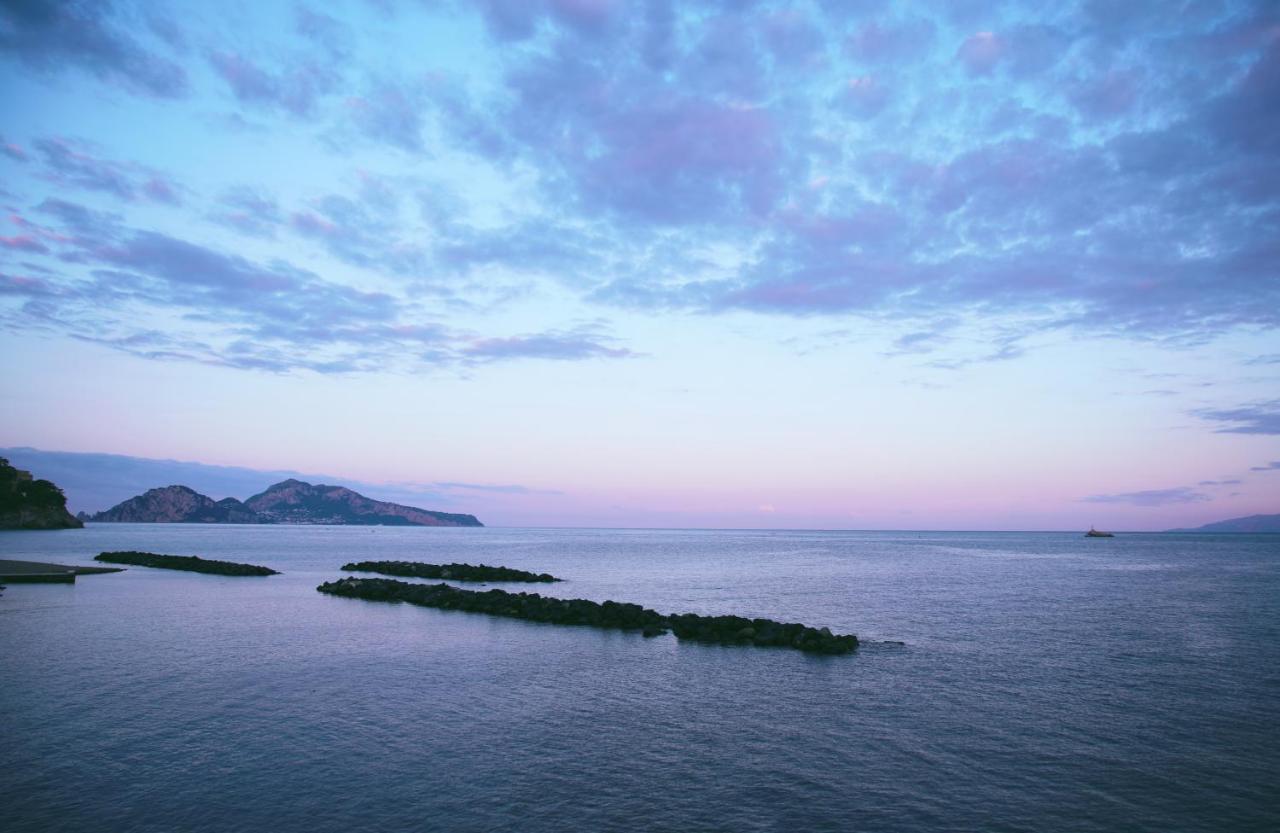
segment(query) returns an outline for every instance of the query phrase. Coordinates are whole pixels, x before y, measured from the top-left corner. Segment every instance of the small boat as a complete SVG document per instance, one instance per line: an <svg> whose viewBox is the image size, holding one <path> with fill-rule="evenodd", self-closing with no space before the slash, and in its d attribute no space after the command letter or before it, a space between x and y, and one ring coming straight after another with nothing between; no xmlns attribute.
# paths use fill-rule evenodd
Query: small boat
<svg viewBox="0 0 1280 833"><path fill-rule="evenodd" d="M1097 538L1106 538L1115 537L1113 533L1098 530L1091 526L1090 530L1086 532L1084 537Z"/></svg>

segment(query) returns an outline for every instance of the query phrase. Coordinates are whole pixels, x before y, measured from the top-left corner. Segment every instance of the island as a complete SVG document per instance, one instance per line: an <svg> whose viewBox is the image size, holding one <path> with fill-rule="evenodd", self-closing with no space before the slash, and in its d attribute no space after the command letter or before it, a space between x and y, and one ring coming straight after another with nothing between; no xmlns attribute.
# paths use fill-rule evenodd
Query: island
<svg viewBox="0 0 1280 833"><path fill-rule="evenodd" d="M13 467L6 458L0 457L0 529L47 530L81 528L84 524L67 510L65 494L49 480L35 479L30 472Z"/></svg>
<svg viewBox="0 0 1280 833"><path fill-rule="evenodd" d="M769 619L689 614L667 616L636 604L547 597L532 593L512 593L497 589L482 591L457 588L447 584L419 584L393 580L349 577L320 585L317 589L321 593L370 601L399 602L440 609L465 611L553 624L587 626L605 629L640 630L645 637L659 636L670 631L679 639L725 645L751 645L763 647L784 647L817 654L847 654L858 648L856 635L836 635L826 628L815 629L798 623L781 623Z"/></svg>
<svg viewBox="0 0 1280 833"><path fill-rule="evenodd" d="M174 485L153 489L86 518L92 522L361 525L425 526L446 527L480 527L484 525L473 515L441 512L371 499L345 487L307 483L294 478L273 485L242 502L232 497L216 500L186 486Z"/></svg>
<svg viewBox="0 0 1280 833"><path fill-rule="evenodd" d="M261 566L200 558L196 556L183 556L158 554L134 551L120 551L118 552L104 552L94 557L96 561L187 571L228 576L261 576L278 575L278 571Z"/></svg>
<svg viewBox="0 0 1280 833"><path fill-rule="evenodd" d="M1167 530L1176 533L1231 533L1254 534L1280 533L1280 514L1268 514L1235 518L1206 524L1196 528Z"/></svg>
<svg viewBox="0 0 1280 833"><path fill-rule="evenodd" d="M401 561L362 561L343 565L341 570L355 572L372 572L391 576L442 579L477 582L495 581L510 582L546 583L563 581L547 573L536 573L501 566L473 565L459 563L441 564Z"/></svg>

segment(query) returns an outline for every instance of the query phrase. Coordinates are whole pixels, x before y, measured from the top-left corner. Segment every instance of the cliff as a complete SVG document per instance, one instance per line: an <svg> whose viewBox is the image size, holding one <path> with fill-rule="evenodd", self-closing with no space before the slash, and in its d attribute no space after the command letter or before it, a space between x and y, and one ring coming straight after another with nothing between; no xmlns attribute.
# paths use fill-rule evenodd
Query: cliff
<svg viewBox="0 0 1280 833"><path fill-rule="evenodd" d="M311 484L291 479L276 484L243 502L230 497L216 501L187 487L177 485L154 489L87 518L95 522L170 523L238 523L344 525L459 526L478 527L483 525L472 515L445 513L374 500L344 487Z"/></svg>
<svg viewBox="0 0 1280 833"><path fill-rule="evenodd" d="M33 478L30 472L17 469L10 465L7 459L0 457L0 529L58 529L83 527L83 523L67 510L65 497L60 489L50 481Z"/></svg>

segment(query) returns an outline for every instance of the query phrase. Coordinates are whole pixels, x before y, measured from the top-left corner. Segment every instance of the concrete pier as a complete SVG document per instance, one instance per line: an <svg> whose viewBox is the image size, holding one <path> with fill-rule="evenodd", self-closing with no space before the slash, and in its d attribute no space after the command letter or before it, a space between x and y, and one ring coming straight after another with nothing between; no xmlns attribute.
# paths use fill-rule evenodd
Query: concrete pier
<svg viewBox="0 0 1280 833"><path fill-rule="evenodd" d="M62 565L48 563L0 559L0 583L74 583L77 575L81 575L120 572L122 568Z"/></svg>

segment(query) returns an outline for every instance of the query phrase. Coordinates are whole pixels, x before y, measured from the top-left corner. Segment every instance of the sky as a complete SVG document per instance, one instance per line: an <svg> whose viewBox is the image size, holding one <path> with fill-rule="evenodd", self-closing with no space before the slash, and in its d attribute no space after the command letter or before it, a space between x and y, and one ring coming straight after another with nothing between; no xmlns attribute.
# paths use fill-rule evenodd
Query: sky
<svg viewBox="0 0 1280 833"><path fill-rule="evenodd" d="M123 490L142 472L209 471L305 472L438 510L472 512L491 525L903 529L1159 529L1280 510L1280 8L1273 2L950 2L690 0L353 0L349 2L0 2L0 447L37 449ZM68 491L72 509L98 510L107 492ZM257 492L248 481L210 478L208 486Z"/></svg>

